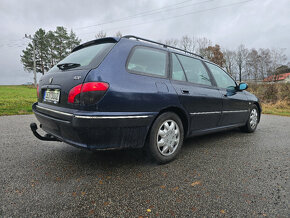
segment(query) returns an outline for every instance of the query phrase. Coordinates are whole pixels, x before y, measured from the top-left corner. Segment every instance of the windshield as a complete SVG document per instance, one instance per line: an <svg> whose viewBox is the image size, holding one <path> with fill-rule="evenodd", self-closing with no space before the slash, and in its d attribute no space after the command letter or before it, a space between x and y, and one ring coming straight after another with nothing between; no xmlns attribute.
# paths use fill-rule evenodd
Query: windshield
<svg viewBox="0 0 290 218"><path fill-rule="evenodd" d="M103 43L101 44L97 44L86 47L71 53L65 58L54 66L50 71L56 70L58 66L68 64L75 64L75 67L84 67L90 65L93 60L97 59L94 61L100 63L106 54L108 53L115 43Z"/></svg>

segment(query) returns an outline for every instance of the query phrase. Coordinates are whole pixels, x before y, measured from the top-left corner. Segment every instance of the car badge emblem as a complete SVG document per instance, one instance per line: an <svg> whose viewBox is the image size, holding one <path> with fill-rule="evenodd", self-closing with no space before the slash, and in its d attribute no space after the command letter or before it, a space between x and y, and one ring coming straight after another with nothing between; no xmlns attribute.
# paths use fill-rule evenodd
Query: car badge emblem
<svg viewBox="0 0 290 218"><path fill-rule="evenodd" d="M81 79L81 76L74 76L74 78L72 79L77 80Z"/></svg>
<svg viewBox="0 0 290 218"><path fill-rule="evenodd" d="M53 77L52 76L49 80L50 85L53 81Z"/></svg>

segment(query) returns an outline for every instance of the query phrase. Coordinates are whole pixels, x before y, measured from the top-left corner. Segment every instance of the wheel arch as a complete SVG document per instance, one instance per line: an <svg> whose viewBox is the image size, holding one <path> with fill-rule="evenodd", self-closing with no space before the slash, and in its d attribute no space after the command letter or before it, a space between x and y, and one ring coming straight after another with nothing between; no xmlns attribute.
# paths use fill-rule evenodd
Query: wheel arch
<svg viewBox="0 0 290 218"><path fill-rule="evenodd" d="M254 106L255 104L258 109L259 114L258 121L259 123L260 121L260 119L262 111L261 105L257 102L254 102Z"/></svg>
<svg viewBox="0 0 290 218"><path fill-rule="evenodd" d="M187 135L189 130L189 119L184 110L178 107L172 106L173 107L168 107L161 110L155 117L151 124L149 129L148 130L146 137L146 142L147 140L151 130L152 126L157 118L158 117L162 114L166 112L172 112L178 115L181 120L182 124L183 124L184 134L184 139Z"/></svg>

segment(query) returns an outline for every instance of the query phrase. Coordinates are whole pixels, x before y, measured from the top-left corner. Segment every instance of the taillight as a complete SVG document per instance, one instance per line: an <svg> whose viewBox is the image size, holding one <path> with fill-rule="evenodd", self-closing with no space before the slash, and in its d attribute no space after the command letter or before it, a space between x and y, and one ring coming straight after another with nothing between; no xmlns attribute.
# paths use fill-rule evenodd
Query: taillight
<svg viewBox="0 0 290 218"><path fill-rule="evenodd" d="M80 103L83 105L89 105L97 103L102 97L105 93L109 87L109 84L104 82L90 82L82 84L81 84L74 87L70 90L68 98L68 102L76 104Z"/></svg>
<svg viewBox="0 0 290 218"><path fill-rule="evenodd" d="M82 84L81 84L79 85L78 85L72 88L69 93L68 98L68 102L71 103L79 103L79 101L80 95L79 95L81 92Z"/></svg>
<svg viewBox="0 0 290 218"><path fill-rule="evenodd" d="M37 83L37 96L39 99L39 85Z"/></svg>

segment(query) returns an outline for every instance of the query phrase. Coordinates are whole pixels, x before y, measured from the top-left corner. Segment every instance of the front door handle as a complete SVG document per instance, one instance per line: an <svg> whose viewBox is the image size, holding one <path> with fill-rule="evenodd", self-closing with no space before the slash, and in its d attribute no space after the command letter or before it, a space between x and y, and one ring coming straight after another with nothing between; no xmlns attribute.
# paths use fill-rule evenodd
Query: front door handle
<svg viewBox="0 0 290 218"><path fill-rule="evenodd" d="M189 90L181 90L182 94L189 94Z"/></svg>

